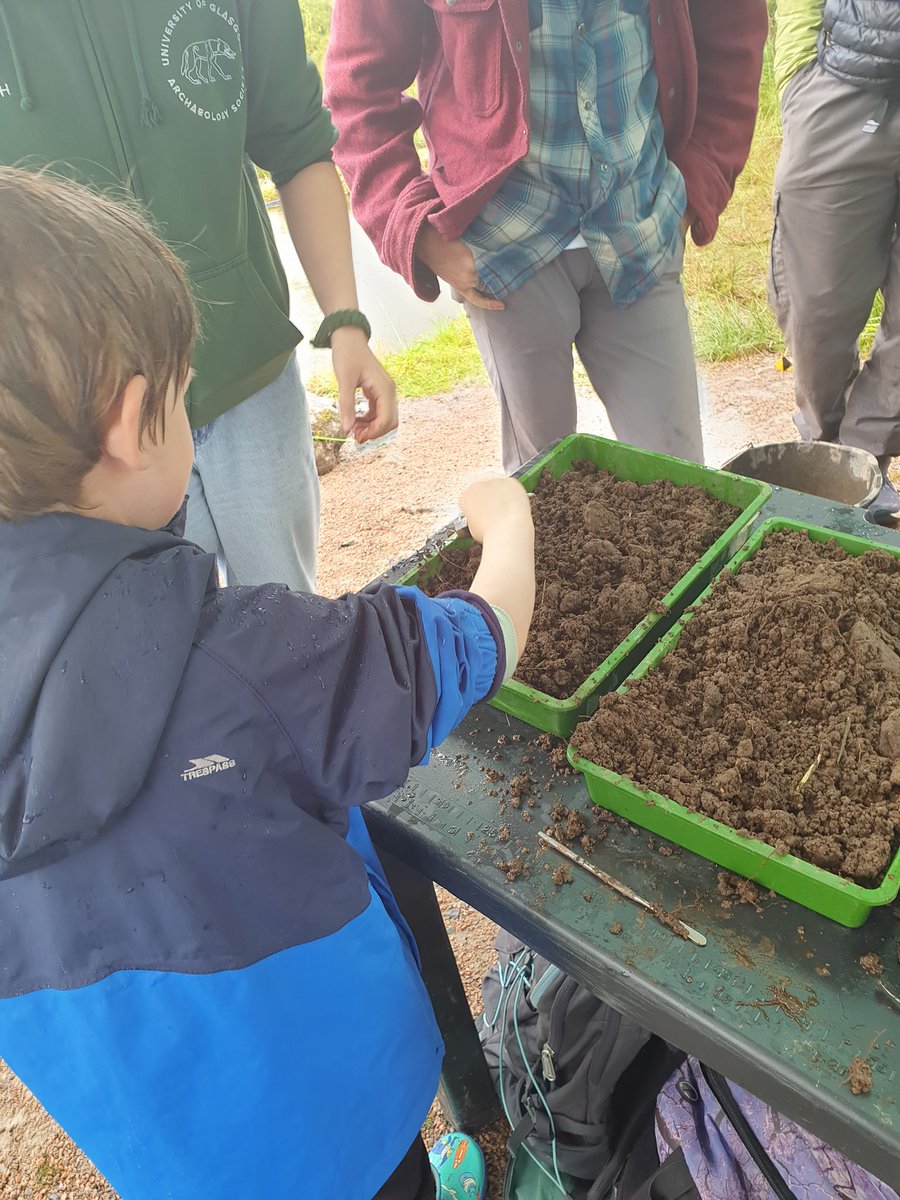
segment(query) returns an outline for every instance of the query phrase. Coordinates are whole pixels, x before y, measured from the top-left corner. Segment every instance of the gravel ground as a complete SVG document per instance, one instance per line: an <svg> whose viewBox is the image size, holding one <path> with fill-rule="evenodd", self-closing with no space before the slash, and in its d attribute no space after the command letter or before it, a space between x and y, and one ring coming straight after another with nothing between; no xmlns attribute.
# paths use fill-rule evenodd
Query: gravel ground
<svg viewBox="0 0 900 1200"><path fill-rule="evenodd" d="M360 587L418 546L455 513L457 495L467 479L499 462L499 439L495 403L487 387L466 387L449 397L421 400L404 404L401 431L387 446L362 454L352 454L322 481L323 510L320 549L319 590L329 596ZM8 1200L115 1200L115 1194L0 1062L0 1198ZM749 443L793 438L790 378L776 374L768 357L704 368L706 391L704 419L707 461L717 465ZM445 892L438 895L473 1012L480 1011L480 980L492 960L493 924ZM503 1167L505 1131L500 1123L479 1135L488 1155L492 1179L489 1200L496 1198ZM596 402L586 395L581 406L580 427L589 432L609 433ZM447 1127L435 1106L425 1126L430 1141Z"/></svg>

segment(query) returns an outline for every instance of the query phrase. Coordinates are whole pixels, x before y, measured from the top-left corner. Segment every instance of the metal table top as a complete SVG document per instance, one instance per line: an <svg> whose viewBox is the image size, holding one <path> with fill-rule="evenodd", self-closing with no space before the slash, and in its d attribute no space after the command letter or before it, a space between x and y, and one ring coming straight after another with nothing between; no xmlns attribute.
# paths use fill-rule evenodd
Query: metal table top
<svg viewBox="0 0 900 1200"><path fill-rule="evenodd" d="M366 812L377 843L543 953L606 1001L751 1090L895 1187L900 1185L900 1008L858 962L863 953L878 953L885 966L882 982L900 997L900 922L889 909L876 911L862 929L849 930L788 901L764 896L759 910L743 905L724 908L717 891L717 866L624 822L614 822L589 861L668 910L683 908L685 920L709 938L703 949L681 940L646 913L573 865L573 882L555 885L549 872L565 861L540 846L537 836L556 801L582 812L592 825L595 811L579 775L559 776L548 754L533 744L538 732L488 706L479 706L433 756L431 766L414 770L404 788ZM778 489L759 519L786 515L900 547L900 535L867 524L859 511ZM848 1070L855 1055L866 1058L874 1072L871 1094L853 1096L848 1085ZM518 774L530 775L536 807L510 807L508 784ZM510 880L497 863L518 857L530 866L524 874ZM502 772L504 779L489 779L487 771Z"/></svg>

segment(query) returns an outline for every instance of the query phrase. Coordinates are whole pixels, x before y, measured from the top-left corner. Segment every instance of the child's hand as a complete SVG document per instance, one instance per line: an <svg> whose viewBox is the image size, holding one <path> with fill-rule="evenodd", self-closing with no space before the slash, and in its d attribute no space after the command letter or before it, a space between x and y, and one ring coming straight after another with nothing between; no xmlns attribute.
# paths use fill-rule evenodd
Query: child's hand
<svg viewBox="0 0 900 1200"><path fill-rule="evenodd" d="M519 481L505 476L498 476L479 480L467 486L461 498L461 507L474 540L483 544L486 534L512 521L531 530L532 521L529 498Z"/></svg>

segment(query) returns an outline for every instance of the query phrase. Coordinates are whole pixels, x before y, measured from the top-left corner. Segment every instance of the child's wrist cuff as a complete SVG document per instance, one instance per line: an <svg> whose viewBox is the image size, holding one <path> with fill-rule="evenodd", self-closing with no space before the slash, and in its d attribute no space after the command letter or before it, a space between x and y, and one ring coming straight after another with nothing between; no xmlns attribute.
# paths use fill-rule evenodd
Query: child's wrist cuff
<svg viewBox="0 0 900 1200"><path fill-rule="evenodd" d="M513 676L518 665L519 657L518 641L515 627L512 620L506 611L495 605L491 607L500 627L504 642L506 662L506 669L501 684L508 683Z"/></svg>

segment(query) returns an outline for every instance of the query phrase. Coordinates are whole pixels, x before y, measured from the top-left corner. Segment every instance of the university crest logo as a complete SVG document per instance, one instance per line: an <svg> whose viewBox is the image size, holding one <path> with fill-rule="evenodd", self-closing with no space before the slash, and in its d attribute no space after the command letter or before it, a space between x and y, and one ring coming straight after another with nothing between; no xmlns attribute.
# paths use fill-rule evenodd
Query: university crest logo
<svg viewBox="0 0 900 1200"><path fill-rule="evenodd" d="M184 107L193 115L205 121L214 123L228 120L240 110L244 102L245 91L240 29L236 15L225 5L209 0L184 0L172 14L163 29L160 44L160 60L170 88Z"/></svg>

